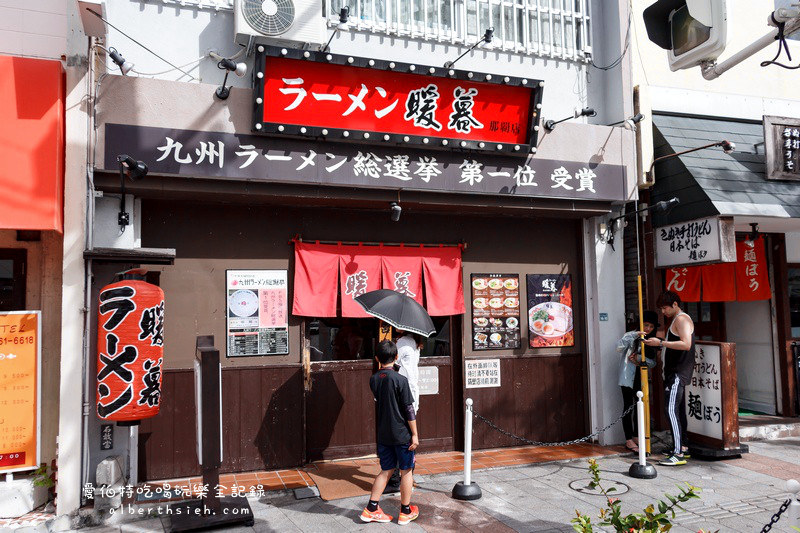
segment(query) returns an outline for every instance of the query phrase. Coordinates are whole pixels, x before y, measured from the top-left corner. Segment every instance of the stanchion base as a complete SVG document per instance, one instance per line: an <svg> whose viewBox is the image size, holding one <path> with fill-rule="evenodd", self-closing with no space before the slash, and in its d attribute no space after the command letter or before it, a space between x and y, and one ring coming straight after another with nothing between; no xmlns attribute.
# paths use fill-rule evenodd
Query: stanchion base
<svg viewBox="0 0 800 533"><path fill-rule="evenodd" d="M482 498L482 492L477 483L471 482L468 486L462 482L457 482L452 491L452 498L460 500L476 500Z"/></svg>
<svg viewBox="0 0 800 533"><path fill-rule="evenodd" d="M649 464L641 465L637 462L632 464L629 470L629 476L634 478L641 479L653 479L657 477L657 472L653 464Z"/></svg>

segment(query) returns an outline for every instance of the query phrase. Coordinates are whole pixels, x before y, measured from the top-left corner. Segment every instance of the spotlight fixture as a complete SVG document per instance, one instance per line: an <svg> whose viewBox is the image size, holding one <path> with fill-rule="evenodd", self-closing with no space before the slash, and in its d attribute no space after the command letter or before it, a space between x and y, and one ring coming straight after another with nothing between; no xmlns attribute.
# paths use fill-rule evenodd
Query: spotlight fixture
<svg viewBox="0 0 800 533"><path fill-rule="evenodd" d="M226 71L222 86L218 87L214 94L220 99L224 100L228 98L230 93L230 87L226 86L229 73L233 72L238 77L242 77L246 74L247 66L245 62L235 63L232 59L224 58L218 62L218 68Z"/></svg>
<svg viewBox="0 0 800 533"><path fill-rule="evenodd" d="M556 125L567 120L583 116L587 116L592 117L596 116L596 112L593 108L587 107L580 110L576 109L573 115L557 121L549 120L545 122L544 126L547 131L553 131Z"/></svg>
<svg viewBox="0 0 800 533"><path fill-rule="evenodd" d="M642 113L638 113L633 116L629 118L615 123L609 124L609 126L616 126L621 125L625 128L636 132L636 125L644 119L644 115Z"/></svg>
<svg viewBox="0 0 800 533"><path fill-rule="evenodd" d="M347 30L349 27L348 23L349 17L349 6L343 6L340 11L339 18L339 22L330 37L328 41L322 49L321 47L321 52L324 52L328 50L330 44L337 33L341 30Z"/></svg>
<svg viewBox="0 0 800 533"><path fill-rule="evenodd" d="M126 60L121 55L114 47L108 49L108 53L112 61L119 67L122 74L125 75L133 69L134 64Z"/></svg>
<svg viewBox="0 0 800 533"><path fill-rule="evenodd" d="M146 176L148 172L148 167L144 162L136 160L128 155L124 154L117 157L119 166L121 195L120 206L120 211L118 215L118 224L123 232L125 227L130 224L130 217L125 208L125 181L126 177L132 181L136 181L140 180Z"/></svg>
<svg viewBox="0 0 800 533"><path fill-rule="evenodd" d="M724 153L729 154L735 151L735 144L726 140L722 140L697 147L670 154L665 155L654 159L649 169L646 173L650 178L649 181L652 182L654 178L651 174L652 174L655 164L663 160L697 151L708 148L717 147L722 148Z"/></svg>
<svg viewBox="0 0 800 533"><path fill-rule="evenodd" d="M677 197L670 198L672 199L660 201L652 205L641 208L640 209L611 218L606 226L604 232L601 228L601 233L605 233L605 241L614 251L614 244L615 240L614 235L618 221L623 220L627 217L633 215L652 211L664 214L670 211L681 202Z"/></svg>
<svg viewBox="0 0 800 533"><path fill-rule="evenodd" d="M391 221L395 222L399 221L402 212L402 208L397 202L392 202L390 205L390 215Z"/></svg>
<svg viewBox="0 0 800 533"><path fill-rule="evenodd" d="M457 58L453 61L449 61L444 64L444 68L451 69L454 65L454 64L470 52L475 48L482 43L490 44L493 38L493 33L494 29L490 27L491 28L486 29L483 37L475 43Z"/></svg>
<svg viewBox="0 0 800 533"><path fill-rule="evenodd" d="M760 233L758 229L758 223L750 223L751 228L751 232L747 234L746 239L745 237L745 242L749 247L753 247L756 240L759 237Z"/></svg>

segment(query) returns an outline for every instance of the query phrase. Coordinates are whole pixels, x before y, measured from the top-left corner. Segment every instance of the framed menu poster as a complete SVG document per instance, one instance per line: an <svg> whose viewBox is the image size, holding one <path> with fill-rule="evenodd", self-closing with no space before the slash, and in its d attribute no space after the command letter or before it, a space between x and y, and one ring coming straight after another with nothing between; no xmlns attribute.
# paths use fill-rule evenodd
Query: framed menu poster
<svg viewBox="0 0 800 533"><path fill-rule="evenodd" d="M519 274L471 274L472 312L472 342L474 351L500 349L515 349L521 347L520 322L520 307Z"/></svg>
<svg viewBox="0 0 800 533"><path fill-rule="evenodd" d="M226 270L227 322L227 357L238 357L288 354L288 290L286 270Z"/></svg>
<svg viewBox="0 0 800 533"><path fill-rule="evenodd" d="M558 346L574 346L574 340L571 278L570 274L526 274L527 288L529 340L531 348Z"/></svg>

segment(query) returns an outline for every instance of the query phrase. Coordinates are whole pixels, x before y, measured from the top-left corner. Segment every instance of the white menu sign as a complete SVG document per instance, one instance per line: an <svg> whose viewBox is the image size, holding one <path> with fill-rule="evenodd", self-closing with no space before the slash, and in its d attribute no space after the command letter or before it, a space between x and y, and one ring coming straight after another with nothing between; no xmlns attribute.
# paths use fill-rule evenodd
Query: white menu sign
<svg viewBox="0 0 800 533"><path fill-rule="evenodd" d="M694 371L691 381L685 390L685 395L688 431L722 441L723 433L722 414L721 371L720 367L721 351L719 346L711 345L696 345L696 354Z"/></svg>
<svg viewBox="0 0 800 533"><path fill-rule="evenodd" d="M286 270L226 270L227 329L227 357L233 357L288 354L288 287Z"/></svg>
<svg viewBox="0 0 800 533"><path fill-rule="evenodd" d="M478 360L469 360L465 361L465 366L466 388L477 388L500 387L500 359L482 359Z"/></svg>
<svg viewBox="0 0 800 533"><path fill-rule="evenodd" d="M434 366L421 366L417 369L419 373L418 378L419 395L434 395L439 393L439 380L438 367Z"/></svg>
<svg viewBox="0 0 800 533"><path fill-rule="evenodd" d="M653 229L656 246L656 267L660 268L673 266L735 261L735 241L732 222L715 217L709 217Z"/></svg>

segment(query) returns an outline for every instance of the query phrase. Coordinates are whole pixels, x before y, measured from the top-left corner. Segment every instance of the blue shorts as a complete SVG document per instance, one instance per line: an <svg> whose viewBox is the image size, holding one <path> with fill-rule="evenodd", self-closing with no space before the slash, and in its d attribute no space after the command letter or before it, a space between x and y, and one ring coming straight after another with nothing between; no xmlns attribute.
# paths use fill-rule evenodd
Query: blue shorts
<svg viewBox="0 0 800 533"><path fill-rule="evenodd" d="M408 450L410 443L402 445L389 445L377 444L377 452L380 462L381 469L385 471L392 470L399 467L400 470L408 470L413 468L415 463L415 452Z"/></svg>

